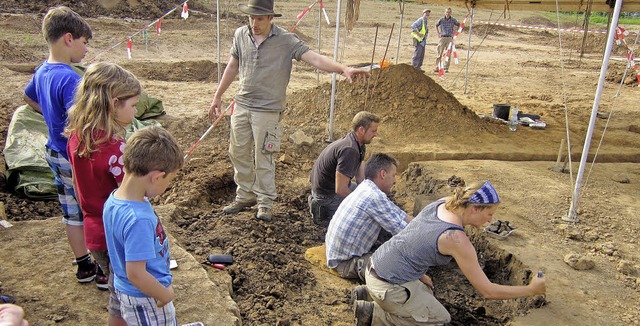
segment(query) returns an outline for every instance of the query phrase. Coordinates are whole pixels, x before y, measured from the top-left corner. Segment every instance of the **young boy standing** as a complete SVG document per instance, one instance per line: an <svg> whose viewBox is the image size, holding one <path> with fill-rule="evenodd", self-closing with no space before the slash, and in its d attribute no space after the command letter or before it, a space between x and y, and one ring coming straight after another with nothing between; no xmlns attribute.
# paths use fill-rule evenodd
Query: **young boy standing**
<svg viewBox="0 0 640 326"><path fill-rule="evenodd" d="M103 219L109 256L114 274L114 286L120 302L120 309L122 316L128 325L177 325L175 310L172 301L175 297L172 285L172 276L169 270L170 254L167 237L160 220L147 199L162 194L170 184L183 164L183 154L176 142L169 132L160 127L149 127L137 131L128 141L123 154L125 175L120 187L111 194L104 206Z"/></svg>
<svg viewBox="0 0 640 326"><path fill-rule="evenodd" d="M92 36L91 28L83 18L67 7L59 6L49 10L43 19L42 31L49 48L49 58L37 68L33 78L26 87L24 99L32 107L41 112L48 127L48 138L45 157L53 172L59 199L64 214L63 221L66 225L66 234L78 266L76 276L79 282L84 283L90 282L96 277L97 267L87 252L83 231L83 218L81 210L76 200L72 180L72 169L69 163L66 150L67 144L67 138L62 135L66 122L68 109L72 106L74 97L75 89L81 78L70 66L74 63L80 63L88 51L87 45ZM106 276L99 280L106 285Z"/></svg>

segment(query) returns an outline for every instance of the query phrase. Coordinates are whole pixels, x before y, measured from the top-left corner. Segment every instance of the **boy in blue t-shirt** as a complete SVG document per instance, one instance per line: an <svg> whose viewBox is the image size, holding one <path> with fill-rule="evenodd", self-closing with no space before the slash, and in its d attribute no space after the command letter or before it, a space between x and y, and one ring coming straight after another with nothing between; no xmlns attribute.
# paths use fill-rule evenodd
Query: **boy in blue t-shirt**
<svg viewBox="0 0 640 326"><path fill-rule="evenodd" d="M134 133L127 143L123 156L125 175L120 187L111 194L104 205L103 220L109 256L113 269L115 292L119 299L122 318L130 325L177 325L175 310L172 301L175 296L172 285L172 276L169 270L170 252L167 237L160 220L147 199L162 194L170 184L183 164L183 154L172 135L163 128L154 126L142 129Z"/></svg>
<svg viewBox="0 0 640 326"><path fill-rule="evenodd" d="M53 172L59 199L64 214L63 221L66 225L66 234L78 266L76 276L79 282L84 283L90 282L96 277L97 267L87 252L83 230L83 218L80 207L76 201L72 178L72 170L68 160L66 149L67 145L67 138L62 135L67 119L67 112L74 102L75 89L81 78L73 69L71 64L80 63L88 51L87 45L92 36L91 28L84 19L68 7L59 6L50 9L45 16L42 23L42 32L49 48L49 58L36 69L33 79L28 84L25 89L24 100L33 108L41 112L48 127L48 138L45 157ZM102 273L100 279L96 281L99 288L106 289L107 278Z"/></svg>

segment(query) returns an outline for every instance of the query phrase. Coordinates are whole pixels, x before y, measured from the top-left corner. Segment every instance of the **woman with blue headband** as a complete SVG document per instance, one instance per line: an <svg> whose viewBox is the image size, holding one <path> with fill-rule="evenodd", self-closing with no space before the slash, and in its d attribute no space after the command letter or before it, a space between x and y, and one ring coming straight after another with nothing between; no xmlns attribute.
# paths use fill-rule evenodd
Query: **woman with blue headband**
<svg viewBox="0 0 640 326"><path fill-rule="evenodd" d="M442 304L433 296L433 282L426 273L430 267L444 265L455 259L460 269L477 291L486 299L509 299L544 294L546 290L545 280L541 273L534 277L528 286L510 286L493 283L487 278L478 261L476 250L464 231L464 226L470 225L478 228L491 221L500 201L498 193L488 180L470 186L457 188L452 196L435 201L427 206L400 232L376 250L371 259L371 264L365 275L368 291L374 303L358 299L354 303L357 325L419 325L447 323L451 321L450 315Z"/></svg>

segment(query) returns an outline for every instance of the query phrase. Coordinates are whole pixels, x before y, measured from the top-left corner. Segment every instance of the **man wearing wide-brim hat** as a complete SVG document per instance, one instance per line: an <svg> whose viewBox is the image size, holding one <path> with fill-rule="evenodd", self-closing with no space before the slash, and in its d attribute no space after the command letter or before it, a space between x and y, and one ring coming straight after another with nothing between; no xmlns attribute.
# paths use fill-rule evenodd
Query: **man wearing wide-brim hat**
<svg viewBox="0 0 640 326"><path fill-rule="evenodd" d="M239 10L249 16L249 25L240 27L235 31L228 64L216 91L209 112L209 118L222 114L221 98L235 78L239 74L239 87L235 97L235 108L231 118L229 154L234 168L234 180L237 184L236 195L234 202L222 209L226 214L234 214L246 208L258 205L257 219L271 221L273 204L276 198L275 175L275 155L279 152L281 133L279 122L285 106L286 89L290 79L293 59L306 62L319 69L342 74L349 81L365 79L369 74L365 71L348 67L332 60L311 50L295 35L272 23L273 17L281 17L273 11L273 0L249 0L249 4L239 4Z"/></svg>

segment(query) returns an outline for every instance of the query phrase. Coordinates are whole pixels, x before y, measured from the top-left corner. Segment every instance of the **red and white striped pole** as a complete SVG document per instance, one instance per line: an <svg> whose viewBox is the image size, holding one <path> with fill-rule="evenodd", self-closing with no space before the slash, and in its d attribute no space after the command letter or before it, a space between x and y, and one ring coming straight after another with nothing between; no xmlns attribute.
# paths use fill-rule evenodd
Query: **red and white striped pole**
<svg viewBox="0 0 640 326"><path fill-rule="evenodd" d="M127 55L128 59L132 59L132 42L131 38L128 38L127 42L127 46L126 51L127 49Z"/></svg>
<svg viewBox="0 0 640 326"><path fill-rule="evenodd" d="M323 13L326 21L328 26L329 24L330 26L330 21L324 5L322 1L320 0L317 1L321 7Z"/></svg>
<svg viewBox="0 0 640 326"><path fill-rule="evenodd" d="M311 4L305 9L300 13L297 16L297 20L294 25L290 31L291 32L292 32L296 29L298 25L301 21L313 7L317 2L317 1Z"/></svg>
<svg viewBox="0 0 640 326"><path fill-rule="evenodd" d="M185 2L184 1L182 10L181 15L181 17L186 20L189 17L188 6L187 2Z"/></svg>

